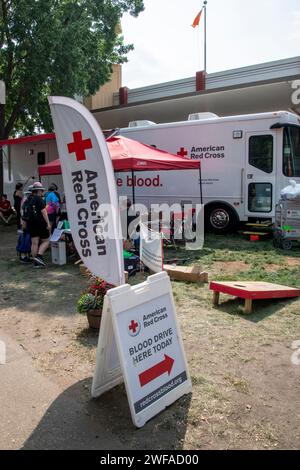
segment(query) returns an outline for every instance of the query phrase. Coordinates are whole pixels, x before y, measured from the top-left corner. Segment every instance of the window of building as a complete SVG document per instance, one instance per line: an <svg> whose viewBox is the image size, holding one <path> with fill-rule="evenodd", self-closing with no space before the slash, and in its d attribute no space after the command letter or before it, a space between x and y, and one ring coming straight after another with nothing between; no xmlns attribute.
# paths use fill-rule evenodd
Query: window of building
<svg viewBox="0 0 300 470"><path fill-rule="evenodd" d="M44 165L46 162L46 156L45 152L38 152L37 157L39 167L40 165Z"/></svg>

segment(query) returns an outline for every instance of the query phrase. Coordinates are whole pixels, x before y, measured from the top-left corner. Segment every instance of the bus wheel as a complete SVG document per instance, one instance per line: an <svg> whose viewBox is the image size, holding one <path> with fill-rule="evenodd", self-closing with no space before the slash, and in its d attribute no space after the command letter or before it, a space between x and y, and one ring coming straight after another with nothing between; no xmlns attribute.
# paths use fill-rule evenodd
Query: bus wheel
<svg viewBox="0 0 300 470"><path fill-rule="evenodd" d="M237 215L234 210L227 206L221 204L219 205L210 206L205 209L206 213L205 219L205 227L207 231L212 232L218 234L223 234L227 233L232 232L237 228L238 223L238 219Z"/></svg>
<svg viewBox="0 0 300 470"><path fill-rule="evenodd" d="M282 246L283 250L288 251L292 250L293 246L293 244L291 240L286 239L282 241Z"/></svg>

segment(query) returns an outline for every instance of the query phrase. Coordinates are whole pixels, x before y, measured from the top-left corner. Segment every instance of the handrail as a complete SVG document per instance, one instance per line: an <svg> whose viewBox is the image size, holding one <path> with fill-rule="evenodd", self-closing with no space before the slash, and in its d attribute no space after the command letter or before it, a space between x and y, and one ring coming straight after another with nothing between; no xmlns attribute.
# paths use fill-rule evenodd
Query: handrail
<svg viewBox="0 0 300 470"><path fill-rule="evenodd" d="M280 227L282 230L283 224L283 205L281 204L279 204L280 212Z"/></svg>
<svg viewBox="0 0 300 470"><path fill-rule="evenodd" d="M244 202L244 180L245 170L246 169L242 168L241 173L241 204L245 203Z"/></svg>

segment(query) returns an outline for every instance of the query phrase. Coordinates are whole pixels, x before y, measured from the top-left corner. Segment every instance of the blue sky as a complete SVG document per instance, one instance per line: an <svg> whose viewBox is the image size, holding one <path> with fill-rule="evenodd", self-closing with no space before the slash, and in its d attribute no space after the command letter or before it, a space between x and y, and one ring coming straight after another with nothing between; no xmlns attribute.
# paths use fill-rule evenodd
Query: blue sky
<svg viewBox="0 0 300 470"><path fill-rule="evenodd" d="M207 51L208 73L296 56L300 55L300 0L208 0L207 15ZM133 43L136 49L128 55L129 62L123 66L123 85L133 88L189 77L203 68L203 23L195 30L190 26L202 6L202 0L144 0L145 11L136 19L126 15L122 21L122 28L126 43Z"/></svg>

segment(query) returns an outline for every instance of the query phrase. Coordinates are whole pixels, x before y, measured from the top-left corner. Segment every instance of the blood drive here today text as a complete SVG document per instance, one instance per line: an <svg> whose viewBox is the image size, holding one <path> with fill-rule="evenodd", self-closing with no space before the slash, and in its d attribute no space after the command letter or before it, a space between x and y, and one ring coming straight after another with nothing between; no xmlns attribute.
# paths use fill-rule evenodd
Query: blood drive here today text
<svg viewBox="0 0 300 470"><path fill-rule="evenodd" d="M151 356L156 353L164 350L168 347L172 345L173 337L172 339L173 333L173 328L168 328L168 329L145 340L129 348L129 353L132 358L133 364L136 364Z"/></svg>

